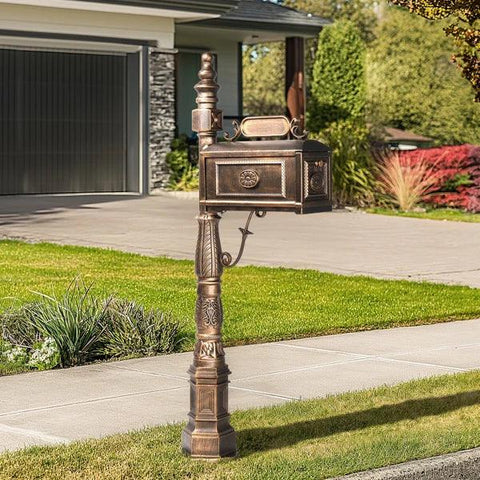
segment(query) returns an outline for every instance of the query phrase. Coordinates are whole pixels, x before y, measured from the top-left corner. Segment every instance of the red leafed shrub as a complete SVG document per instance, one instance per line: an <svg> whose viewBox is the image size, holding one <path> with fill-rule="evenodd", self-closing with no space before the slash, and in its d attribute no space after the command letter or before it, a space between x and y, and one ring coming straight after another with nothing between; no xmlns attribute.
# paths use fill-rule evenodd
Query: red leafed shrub
<svg viewBox="0 0 480 480"><path fill-rule="evenodd" d="M451 146L427 149L419 149L401 154L403 160L413 164L423 161L432 166L432 173L436 180L434 193L429 194L422 199L426 202L436 206L461 208L470 211L480 213L480 146L467 145Z"/></svg>

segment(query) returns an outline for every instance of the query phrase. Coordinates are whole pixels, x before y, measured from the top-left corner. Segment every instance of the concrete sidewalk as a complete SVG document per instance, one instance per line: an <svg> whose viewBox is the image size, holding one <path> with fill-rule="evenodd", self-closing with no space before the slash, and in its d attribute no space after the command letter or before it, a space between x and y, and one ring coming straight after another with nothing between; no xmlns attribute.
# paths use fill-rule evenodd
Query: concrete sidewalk
<svg viewBox="0 0 480 480"><path fill-rule="evenodd" d="M270 213L263 219L253 219L250 230L256 234L248 240L241 265L250 264L308 268L343 274L360 274L383 278L394 278L459 284L480 287L480 224L400 218L343 211L302 216L282 213ZM162 197L158 196L143 197L123 195L79 195L73 196L0 197L0 235L34 241L47 241L76 245L96 246L152 255L165 255L175 258L193 258L197 233L197 201L193 198ZM222 247L236 256L240 243L239 227L244 225L247 212L228 212L221 223Z"/></svg>
<svg viewBox="0 0 480 480"><path fill-rule="evenodd" d="M317 397L441 374L461 372L480 368L480 319L432 325L372 331L230 348L226 349L227 361L232 371L230 390L230 410L278 404L292 400ZM98 364L62 370L39 372L0 378L0 450L16 449L29 445L61 443L91 437L98 437L143 427L185 420L189 405L189 390L186 371L191 361L192 353Z"/></svg>

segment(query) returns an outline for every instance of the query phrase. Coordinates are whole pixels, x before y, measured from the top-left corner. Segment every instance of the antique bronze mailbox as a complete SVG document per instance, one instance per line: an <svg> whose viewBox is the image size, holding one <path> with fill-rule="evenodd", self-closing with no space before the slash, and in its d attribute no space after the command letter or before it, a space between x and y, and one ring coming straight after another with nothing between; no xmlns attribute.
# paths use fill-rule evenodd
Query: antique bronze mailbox
<svg viewBox="0 0 480 480"><path fill-rule="evenodd" d="M262 218L267 211L288 211L301 214L331 210L331 166L329 149L320 142L305 140L306 136L295 119L290 121L284 116L246 118L240 124L236 122L234 136L225 135L226 142L217 143L217 132L222 130L222 112L217 109L217 92L216 73L213 66L214 56L206 52L202 57L202 65L199 74L200 81L195 86L198 108L192 112L193 130L198 133L200 177L199 229L195 261L195 271L198 279L195 315L197 330L193 362L190 368L190 408L188 423L182 434L182 447L185 452L195 458L214 459L236 455L236 434L230 423L228 409L228 376L230 372L226 364L221 333L223 314L221 298L221 278L224 268L236 265L241 258L253 213ZM219 232L220 213L229 210L250 210L246 226L241 228L242 240L239 253L234 261L229 253L222 251ZM235 141L241 137L263 140Z"/></svg>
<svg viewBox="0 0 480 480"><path fill-rule="evenodd" d="M300 214L331 210L331 174L329 149L318 141L297 140L282 140L227 142L212 144L201 153L199 158L201 176L200 205L211 211L238 210L291 211ZM267 126L270 121L268 117L258 118ZM248 123L248 118L241 123Z"/></svg>

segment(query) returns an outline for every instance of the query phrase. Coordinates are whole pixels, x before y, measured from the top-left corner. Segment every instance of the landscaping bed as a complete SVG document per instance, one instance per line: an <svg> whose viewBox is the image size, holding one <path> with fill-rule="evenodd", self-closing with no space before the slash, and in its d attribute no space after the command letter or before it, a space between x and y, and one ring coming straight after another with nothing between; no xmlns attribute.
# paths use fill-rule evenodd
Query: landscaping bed
<svg viewBox="0 0 480 480"><path fill-rule="evenodd" d="M258 267L241 267L226 271L223 286L225 314L224 336L226 345L233 345L264 342L345 332L473 318L480 316L480 290L467 287L403 281L380 280L366 277L336 275L310 270ZM85 285L92 285L91 293L102 299L115 298L133 302L141 308L154 310L178 322L178 333L175 325L170 329L172 341L162 351L138 350L130 352L131 356L191 350L194 343L195 325L193 320L196 290L193 262L151 257L100 249L4 241L0 245L0 312L21 308L27 302L38 300L38 292L61 299L74 278L82 278ZM26 369L14 363L3 367L3 373L13 373ZM124 350L116 351L113 357L124 358L130 354ZM96 359L106 358L100 354Z"/></svg>
<svg viewBox="0 0 480 480"><path fill-rule="evenodd" d="M480 371L408 382L394 387L385 387L313 400L292 402L283 405L234 413L231 421L238 433L239 459L214 463L191 460L180 452L180 435L183 425L169 425L126 434L54 447L38 447L0 455L0 479L58 479L137 480L158 478L163 479L320 479L480 446Z"/></svg>

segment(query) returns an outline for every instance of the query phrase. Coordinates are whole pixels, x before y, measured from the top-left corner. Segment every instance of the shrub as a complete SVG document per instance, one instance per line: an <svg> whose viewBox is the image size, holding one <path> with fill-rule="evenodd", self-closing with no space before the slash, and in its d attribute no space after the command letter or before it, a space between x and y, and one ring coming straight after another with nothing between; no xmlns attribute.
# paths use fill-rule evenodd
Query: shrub
<svg viewBox="0 0 480 480"><path fill-rule="evenodd" d="M25 305L16 310L7 312L0 317L2 332L0 343L0 371L3 373L30 369L46 370L59 365L63 367L79 365L88 362L112 357L152 355L173 352L181 343L179 322L173 319L171 315L155 310L146 310L135 302L113 298L98 298L93 295L91 286L85 286L81 281L75 281L69 287L63 296L58 298L39 293L40 300Z"/></svg>
<svg viewBox="0 0 480 480"><path fill-rule="evenodd" d="M316 132L328 127L331 123L349 119L362 118L364 114L366 99L365 59L365 46L358 30L352 22L346 21L339 21L321 31L319 35L318 44L314 66L308 114L308 126L309 130Z"/></svg>
<svg viewBox="0 0 480 480"><path fill-rule="evenodd" d="M466 144L459 146L448 146L437 148L423 149L402 153L402 157L412 163L424 161L432 168L432 174L435 179L435 192L422 200L435 206L455 207L474 212L480 212L480 147Z"/></svg>
<svg viewBox="0 0 480 480"><path fill-rule="evenodd" d="M106 356L118 357L135 355L148 356L164 353L171 353L180 342L179 333L179 323L169 315L157 310L148 310L134 302L125 300L115 300L110 301L107 310L104 352Z"/></svg>
<svg viewBox="0 0 480 480"><path fill-rule="evenodd" d="M60 362L62 367L79 365L96 359L101 355L103 343L103 333L105 329L105 321L108 302L103 302L92 295L91 286L86 286L79 282L74 282L69 287L64 295L58 299L40 293L42 300L23 307L28 319L43 339L52 338L56 344L60 353Z"/></svg>
<svg viewBox="0 0 480 480"><path fill-rule="evenodd" d="M334 202L338 205L353 204L361 206L365 206L373 204L375 200L374 191L375 186L374 169L374 163L370 154L370 145L367 128L362 121L347 120L333 123L315 136L330 147L332 151L332 169Z"/></svg>
<svg viewBox="0 0 480 480"><path fill-rule="evenodd" d="M169 188L173 190L190 191L198 189L199 181L198 167L192 163L189 152L190 150L187 135L183 135L172 142L171 149L166 158L166 162L170 172Z"/></svg>
<svg viewBox="0 0 480 480"><path fill-rule="evenodd" d="M390 153L379 166L379 172L378 182L381 190L387 197L390 201L404 211L410 211L429 193L434 189L437 181L432 172L432 167L427 164L427 162L421 159L415 162L409 161L408 157L403 157L396 153Z"/></svg>

